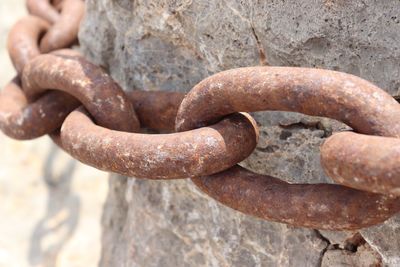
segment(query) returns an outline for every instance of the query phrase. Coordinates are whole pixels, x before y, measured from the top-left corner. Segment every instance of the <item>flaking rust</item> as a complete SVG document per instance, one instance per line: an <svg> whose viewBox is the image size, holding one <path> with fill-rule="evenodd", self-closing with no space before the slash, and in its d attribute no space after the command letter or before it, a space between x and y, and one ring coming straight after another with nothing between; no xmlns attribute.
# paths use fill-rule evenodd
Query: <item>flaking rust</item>
<svg viewBox="0 0 400 267"><path fill-rule="evenodd" d="M36 138L52 132L58 129L68 114L81 104L76 99L67 93L59 92L49 92L42 96L34 102L29 103L21 88L19 80L16 78L7 85L0 93L0 129L7 135L15 139L24 140Z"/></svg>
<svg viewBox="0 0 400 267"><path fill-rule="evenodd" d="M250 115L236 113L224 119L217 124L181 133L161 134L156 135L135 133L117 132L95 125L84 110L80 109L71 113L66 119L62 127L60 137L56 136L56 142L62 145L63 149L82 162L100 169L138 178L159 179L176 179L216 173L229 168L249 156L256 146L258 133L258 129ZM167 116L174 114L168 110L160 114L153 113L152 116L165 118L151 121L151 127L157 126L154 124L159 122L163 130L171 119ZM155 104L160 104L160 101L149 102L150 108ZM142 118L146 117L138 115Z"/></svg>
<svg viewBox="0 0 400 267"><path fill-rule="evenodd" d="M102 126L118 130L131 132L140 128L139 123L132 105L122 90L104 70L81 57L76 51L70 50L63 50L50 54L40 55L32 60L25 66L22 79L23 90L28 98L33 100L43 94L49 88L67 92L79 100L95 118L97 123Z"/></svg>
<svg viewBox="0 0 400 267"><path fill-rule="evenodd" d="M258 175L237 166L229 170L207 177L193 179L196 185L212 197L237 210L265 219L301 226L322 229L346 230L367 227L382 222L400 210L399 189L399 167L400 106L389 94L368 82L352 75L328 70L284 67L250 67L225 71L214 75L202 81L189 92L180 106L175 124L178 131L189 130L215 121L233 112L247 111L277 110L299 112L310 115L327 117L339 120L347 124L360 133L387 136L387 137L372 136L350 133L333 135L324 145L322 151L322 163L328 175L334 178L337 183L365 190L360 191L342 186L322 184L310 185L288 184L276 178Z"/></svg>
<svg viewBox="0 0 400 267"><path fill-rule="evenodd" d="M340 185L326 184L289 184L274 177L252 173L238 165L221 173L206 177L192 178L193 182L203 191L223 204L241 212L267 220L285 223L292 225L317 229L338 230L354 230L381 223L400 211L400 199L348 188Z"/></svg>
<svg viewBox="0 0 400 267"><path fill-rule="evenodd" d="M336 182L350 187L372 192L395 196L400 196L400 139L396 138L363 135L351 132L344 132L335 134L326 140L321 148L321 163L326 173Z"/></svg>
<svg viewBox="0 0 400 267"><path fill-rule="evenodd" d="M41 95L35 102L30 102L22 91L20 79L16 77L4 88L0 94L0 129L7 135L13 138L23 140L36 138L54 131L59 128L67 115L77 107L79 106L79 102L69 94L61 92L51 92ZM20 77L26 64L34 58L41 54L39 47L40 38L50 27L49 23L39 17L33 16L26 16L15 24L11 30L8 39L8 49L10 57ZM33 2L28 2L29 6ZM41 5L38 0L37 4Z"/></svg>
<svg viewBox="0 0 400 267"><path fill-rule="evenodd" d="M150 129L162 131L174 132L175 128L175 121L179 106L185 96L184 93L159 91L147 91L136 90L125 92L132 103L142 126Z"/></svg>
<svg viewBox="0 0 400 267"><path fill-rule="evenodd" d="M328 117L344 122L358 132L368 134L395 137L400 137L400 105L387 93L371 83L355 76L340 72L318 69L287 67L250 67L229 70L221 72L203 80L188 93L181 105L177 118L177 130L187 130L202 126L214 121L227 114L238 111L251 112L266 110L273 110L299 112L307 115Z"/></svg>

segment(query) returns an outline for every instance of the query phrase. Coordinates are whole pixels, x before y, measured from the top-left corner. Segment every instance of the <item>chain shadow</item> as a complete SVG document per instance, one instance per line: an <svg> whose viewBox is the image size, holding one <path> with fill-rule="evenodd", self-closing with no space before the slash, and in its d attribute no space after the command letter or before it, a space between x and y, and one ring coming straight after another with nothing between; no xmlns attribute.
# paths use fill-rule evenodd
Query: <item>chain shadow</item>
<svg viewBox="0 0 400 267"><path fill-rule="evenodd" d="M33 266L38 266L51 267L56 266L59 254L65 245L71 237L76 229L78 224L81 205L79 196L72 191L71 186L76 166L76 160L69 159L61 173L57 175L54 170L54 166L57 159L57 156L60 152L59 148L54 145L52 145L43 168L43 178L47 188L48 192L47 208L44 217L38 222L33 231L30 241L30 246L28 254L29 263Z"/></svg>

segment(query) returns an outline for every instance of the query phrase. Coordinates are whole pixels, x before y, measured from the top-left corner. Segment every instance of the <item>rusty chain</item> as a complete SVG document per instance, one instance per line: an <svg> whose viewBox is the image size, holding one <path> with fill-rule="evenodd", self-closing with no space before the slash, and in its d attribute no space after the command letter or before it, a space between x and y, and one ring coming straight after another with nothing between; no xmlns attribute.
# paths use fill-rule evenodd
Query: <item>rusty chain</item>
<svg viewBox="0 0 400 267"><path fill-rule="evenodd" d="M76 43L79 25L84 13L84 2L80 0L27 0L27 8L30 14L15 24L8 37L8 50L18 75L0 92L0 128L6 135L19 140L31 139L49 134L54 142L78 160L102 170L139 178L160 179L175 179L189 177L199 189L218 201L236 210L261 218L293 225L320 229L343 230L357 229L381 223L400 211L400 122L400 105L387 93L363 79L347 74L328 70L284 67L256 67L233 69L216 74L200 82L187 94L169 92L123 91L103 69L91 63L76 51L67 48ZM247 112L262 110L292 111L315 116L329 117L343 122L353 128L354 132L335 133L324 142L321 148L321 164L326 173L338 184L291 184L274 177L254 173L237 165L251 154L258 142L258 127ZM140 126L168 133L151 135L139 133Z"/></svg>

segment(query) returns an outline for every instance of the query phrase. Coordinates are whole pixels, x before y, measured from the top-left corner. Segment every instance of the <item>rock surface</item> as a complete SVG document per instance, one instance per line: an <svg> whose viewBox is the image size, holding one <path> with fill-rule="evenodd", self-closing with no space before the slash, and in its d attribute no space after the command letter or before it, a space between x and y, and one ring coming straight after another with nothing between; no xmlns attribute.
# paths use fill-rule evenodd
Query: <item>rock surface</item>
<svg viewBox="0 0 400 267"><path fill-rule="evenodd" d="M373 82L394 96L400 93L400 4L398 0L378 1L309 0L299 1L249 1L227 0L222 1L162 0L87 0L88 11L80 32L80 39L84 53L93 61L107 69L126 90L140 89L153 90L189 91L200 80L219 71L242 66L265 65L319 67L351 73ZM145 181L113 176L110 183L111 187L103 215L103 245L101 266L318 266L344 254L350 256L336 267L359 261L364 266L383 263L389 266L400 266L399 219L394 218L383 225L360 231L367 242L362 253L334 246L335 240L345 240L342 233L330 233L328 238L313 229L297 229L280 224L262 221L241 214L219 204L200 193L189 181ZM319 161L319 146L332 131L344 126L327 119L305 117L299 114L278 112L260 112L254 115L261 126L261 137L257 150L242 164L257 172L273 175L291 182L331 182L322 171Z"/></svg>

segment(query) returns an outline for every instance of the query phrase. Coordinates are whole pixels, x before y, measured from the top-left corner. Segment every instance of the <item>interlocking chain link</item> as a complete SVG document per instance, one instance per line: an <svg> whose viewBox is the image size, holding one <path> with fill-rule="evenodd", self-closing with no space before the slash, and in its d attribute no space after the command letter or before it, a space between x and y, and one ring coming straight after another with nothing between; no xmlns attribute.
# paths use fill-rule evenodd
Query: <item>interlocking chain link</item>
<svg viewBox="0 0 400 267"><path fill-rule="evenodd" d="M103 69L91 63L76 51L67 48L76 43L79 24L84 13L84 2L80 0L26 0L30 15L17 22L11 31L8 40L8 50L18 75L0 92L0 128L8 136L18 139L30 139L49 134L56 144L80 161L103 170L137 178L166 179L191 178L198 188L225 205L245 213L265 219L294 225L319 229L346 230L363 228L383 222L400 210L400 122L400 105L387 93L363 79L347 74L328 70L284 67L257 67L233 69L216 74L200 82L187 94L168 92L123 91ZM340 185L326 184L290 184L277 178L253 173L237 165L251 154L258 142L258 126L248 113L242 113L263 110L293 111L316 116L323 116L339 120L352 127L355 132L336 133L327 139L321 147L321 163L326 173ZM154 134L138 133L141 127L170 132L176 133Z"/></svg>

